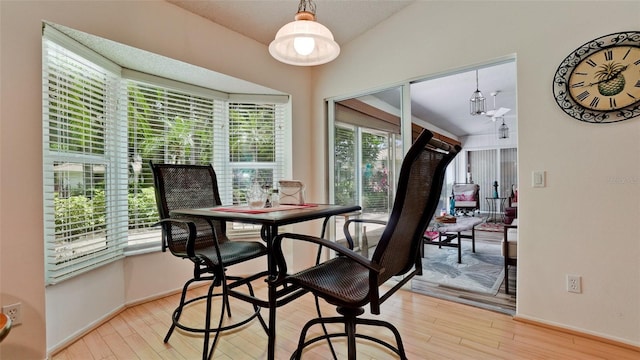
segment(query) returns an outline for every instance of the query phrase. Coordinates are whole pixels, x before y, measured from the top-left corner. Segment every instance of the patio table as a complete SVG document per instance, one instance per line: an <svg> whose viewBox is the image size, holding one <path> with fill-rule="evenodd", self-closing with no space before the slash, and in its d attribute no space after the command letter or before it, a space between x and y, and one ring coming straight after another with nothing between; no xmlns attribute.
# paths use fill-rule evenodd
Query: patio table
<svg viewBox="0 0 640 360"><path fill-rule="evenodd" d="M360 206L352 206L325 204L307 204L298 206L282 205L278 208L256 209L235 206L194 209L179 209L171 212L172 215L186 215L205 218L212 220L247 223L262 226L261 235L266 244L268 251L267 255L268 271L268 299L264 300L229 289L229 295L269 309L268 342L267 358L271 360L275 359L276 321L276 308L286 304L305 293L291 287L285 288L275 282L278 268L273 255L272 247L274 238L278 235L278 230L280 226L324 218L323 233L329 218L336 215L352 213L361 210Z"/></svg>

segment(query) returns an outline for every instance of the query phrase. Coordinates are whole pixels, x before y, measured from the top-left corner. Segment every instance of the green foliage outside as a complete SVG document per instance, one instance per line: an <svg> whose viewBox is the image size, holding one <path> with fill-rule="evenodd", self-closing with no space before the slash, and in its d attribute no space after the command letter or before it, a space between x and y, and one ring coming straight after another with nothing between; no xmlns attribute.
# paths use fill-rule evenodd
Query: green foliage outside
<svg viewBox="0 0 640 360"><path fill-rule="evenodd" d="M337 204L356 204L356 171L360 171L362 175L362 206L365 211L382 212L388 211L389 199L388 172L380 155L387 149L386 137L363 132L361 146L363 169L355 169L357 151L356 147L355 130L342 127L336 127L335 146L335 199Z"/></svg>
<svg viewBox="0 0 640 360"><path fill-rule="evenodd" d="M67 198L60 198L56 193L54 198L55 208L56 233L66 237L83 234L101 232L106 229L106 206L104 192L103 190L96 190L95 194L92 198L82 195L74 195ZM131 193L128 194L129 223L129 228L142 227L147 227L158 219L157 207L155 200L155 193L153 187L148 187L135 194Z"/></svg>
<svg viewBox="0 0 640 360"><path fill-rule="evenodd" d="M128 153L131 161L138 160L142 165L140 173L134 173L129 166L131 180L128 186L129 229L150 227L158 218L151 171L148 165L150 160L180 164L210 164L213 160L214 130L213 111L195 113L191 107L185 106L184 95L143 84L131 84L128 88ZM257 105L247 111L242 104L229 104L229 136L230 162L259 162L272 163L275 159L275 122L274 107L270 105ZM106 209L104 185L84 169L85 184L94 183L94 188L86 190L81 185L66 192L54 194L55 210L55 231L57 237L70 241L85 234L103 232L106 228ZM101 138L102 134L95 134L102 125L93 124L89 115L64 114L67 118L65 132L54 128L50 131L52 150L84 153L88 139ZM249 182L236 181L236 172L241 175L249 170L252 178L259 177L262 183L273 183L273 172L269 169L234 170L234 203L243 202ZM70 137L73 149L58 149L58 135ZM191 101L213 107L212 100L191 96ZM55 110L65 106L53 105L50 116L56 117ZM78 107L86 107L81 102Z"/></svg>
<svg viewBox="0 0 640 360"><path fill-rule="evenodd" d="M148 227L150 223L155 223L159 217L155 197L155 189L152 187L147 187L136 193L128 193L129 224L129 227Z"/></svg>
<svg viewBox="0 0 640 360"><path fill-rule="evenodd" d="M54 197L56 233L62 234L66 237L79 234L101 230L105 228L104 191L96 191L96 195L93 199L80 195L76 195L65 198L59 198L57 192Z"/></svg>

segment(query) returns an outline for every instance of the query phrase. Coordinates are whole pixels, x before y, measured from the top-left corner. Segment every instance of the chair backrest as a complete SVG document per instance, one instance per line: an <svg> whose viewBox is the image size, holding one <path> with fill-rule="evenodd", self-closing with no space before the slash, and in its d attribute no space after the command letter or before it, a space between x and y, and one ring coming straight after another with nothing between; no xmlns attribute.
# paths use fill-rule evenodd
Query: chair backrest
<svg viewBox="0 0 640 360"><path fill-rule="evenodd" d="M432 133L424 129L403 160L393 207L389 219L372 257L372 261L376 262L385 268L385 272L378 278L380 285L393 276L404 274L413 268L421 266L419 248L422 244L422 238L428 224L436 210L440 196L447 166L460 150L459 146L452 146L432 139ZM438 142L446 151L435 149L427 146L431 143Z"/></svg>
<svg viewBox="0 0 640 360"><path fill-rule="evenodd" d="M194 208L205 208L222 205L219 194L216 174L211 165L154 164L150 163L153 175L156 199L160 219L176 218L180 220L180 217L171 216L170 212L175 209ZM207 220L195 218L188 218L196 224L197 234L195 244L195 250L215 245L216 236L219 244L229 240L226 235L226 223L214 221L213 226L215 233ZM188 234L183 227L169 225L163 237L163 251L167 248L177 256L186 256L186 243Z"/></svg>

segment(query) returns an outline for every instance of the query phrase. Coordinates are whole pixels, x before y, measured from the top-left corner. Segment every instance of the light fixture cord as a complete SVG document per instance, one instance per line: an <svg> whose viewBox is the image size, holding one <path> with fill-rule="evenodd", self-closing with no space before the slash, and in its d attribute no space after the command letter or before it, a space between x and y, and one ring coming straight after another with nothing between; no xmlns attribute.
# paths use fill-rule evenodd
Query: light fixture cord
<svg viewBox="0 0 640 360"><path fill-rule="evenodd" d="M298 7L298 12L307 12L315 15L316 11L316 7L315 3L311 0L301 0Z"/></svg>

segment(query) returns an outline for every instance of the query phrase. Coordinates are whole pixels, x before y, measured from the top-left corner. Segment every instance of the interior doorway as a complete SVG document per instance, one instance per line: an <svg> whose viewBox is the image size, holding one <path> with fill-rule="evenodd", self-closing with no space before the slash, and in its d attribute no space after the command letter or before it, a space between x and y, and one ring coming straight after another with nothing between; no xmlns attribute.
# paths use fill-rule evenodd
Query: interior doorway
<svg viewBox="0 0 640 360"><path fill-rule="evenodd" d="M414 134L425 128L446 141L459 144L463 149L448 169L437 213L444 209L448 211L450 194L454 183L462 183L482 180L481 209L474 216L485 216L487 212L485 197L489 196L494 182L500 182L500 192L506 196L511 183L517 183L517 137L516 70L515 56L495 62L422 78L384 89L328 100L328 117L329 181L329 201L339 203L345 201L362 205L363 212L352 216L387 218L394 196L396 173L406 150L410 145ZM515 288L506 295L500 272L504 269L504 260L500 253L501 231L477 231L476 253L472 253L470 241L462 240L463 255L476 255L478 259L463 259L462 263L477 267L466 273L471 280L486 283L487 291L467 290L451 284L436 284L430 289L415 286L414 290L434 296L510 313L515 312ZM371 254L376 243L378 229L355 229L357 241L356 247L364 255ZM485 114L470 115L469 98L478 89L487 97ZM344 241L342 226L344 219L338 218L333 229L335 241ZM441 258L446 258L447 247L425 246ZM493 154L490 164L478 156L482 153ZM516 267L510 267L509 279L515 279ZM425 273L432 270L425 267ZM436 263L430 260L423 263Z"/></svg>
<svg viewBox="0 0 640 360"><path fill-rule="evenodd" d="M445 189L456 183L473 183L479 185L479 209L470 215L483 218L483 223L463 232L462 235L475 236L475 253L470 240L452 239L452 243L462 247L462 263L457 262L457 248L433 246L426 246L423 260L424 274L412 281L412 289L428 295L511 314L515 313L516 285L515 281L517 268L513 266L505 268L501 248L504 235L503 211L508 205L512 190L518 183L517 160L517 139L516 66L515 58L418 80L411 83L411 113L414 122L436 126L450 136L460 140L463 150L450 167ZM470 99L475 91L480 91L486 102L484 114L471 114ZM509 271L509 285L504 282L504 271ZM508 295L505 290L505 286L510 286ZM491 214L493 222L487 222Z"/></svg>

